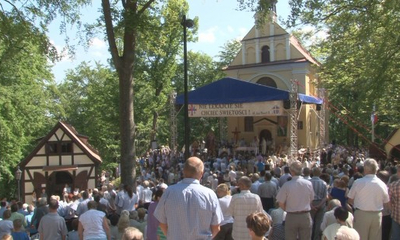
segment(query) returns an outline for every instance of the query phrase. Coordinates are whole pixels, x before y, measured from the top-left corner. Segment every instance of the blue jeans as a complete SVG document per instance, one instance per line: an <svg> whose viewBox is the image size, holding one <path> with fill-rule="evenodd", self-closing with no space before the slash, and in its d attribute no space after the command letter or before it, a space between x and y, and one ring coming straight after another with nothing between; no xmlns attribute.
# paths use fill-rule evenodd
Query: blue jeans
<svg viewBox="0 0 400 240"><path fill-rule="evenodd" d="M400 235L400 224L392 219L391 234L391 240L398 240Z"/></svg>

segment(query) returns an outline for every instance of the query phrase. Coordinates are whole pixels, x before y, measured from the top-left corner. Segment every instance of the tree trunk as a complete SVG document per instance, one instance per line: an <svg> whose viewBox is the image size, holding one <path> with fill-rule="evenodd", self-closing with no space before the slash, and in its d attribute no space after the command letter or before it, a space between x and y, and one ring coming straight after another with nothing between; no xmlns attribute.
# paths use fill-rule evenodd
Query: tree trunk
<svg viewBox="0 0 400 240"><path fill-rule="evenodd" d="M121 183L127 184L133 186L136 175L135 169L136 165L134 140L135 138L134 108L133 97L134 96L133 89L133 79L131 71L130 73L131 68L124 61L124 66L119 74L120 107L120 122L121 144Z"/></svg>
<svg viewBox="0 0 400 240"><path fill-rule="evenodd" d="M136 34L135 29L130 26L132 24L127 21L124 22L125 26L123 36L124 47L122 57L119 56L112 20L110 3L109 0L102 0L102 5L106 28L107 37L112 57L113 62L118 73L119 81L119 100L120 124L121 146L121 159L120 163L121 179L121 183L134 186L136 175L136 171L135 147L134 142L135 136L134 107L133 74L134 68L136 40ZM136 13L136 2L130 2L130 4L125 6L126 13Z"/></svg>
<svg viewBox="0 0 400 240"><path fill-rule="evenodd" d="M141 15L156 0L149 0L142 5L141 9L138 9L138 1L131 0L122 2L124 10L123 31L123 56L120 58L116 40L111 11L110 0L102 0L102 6L106 28L106 32L112 58L115 67L118 73L119 81L119 98L121 146L121 183L135 187L136 170L135 147L134 141L135 137L134 106L134 101L133 78L135 57L137 30L136 22Z"/></svg>
<svg viewBox="0 0 400 240"><path fill-rule="evenodd" d="M151 146L152 141L156 140L157 131L158 131L157 123L159 115L157 111L153 111L153 119L152 130L150 136L150 148Z"/></svg>
<svg viewBox="0 0 400 240"><path fill-rule="evenodd" d="M157 133L158 129L157 127L157 123L159 115L158 111L156 110L154 110L153 113L153 118L152 131L150 135L150 149L151 147L152 141L156 140ZM163 88L162 83L161 86L157 87L155 91L155 96L157 99L160 95Z"/></svg>

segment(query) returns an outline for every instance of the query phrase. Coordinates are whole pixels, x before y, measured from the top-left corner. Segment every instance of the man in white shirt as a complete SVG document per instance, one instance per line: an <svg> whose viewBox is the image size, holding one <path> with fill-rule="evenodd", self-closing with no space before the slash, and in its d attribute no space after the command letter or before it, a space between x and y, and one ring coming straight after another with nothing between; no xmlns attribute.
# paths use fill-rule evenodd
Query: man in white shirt
<svg viewBox="0 0 400 240"><path fill-rule="evenodd" d="M148 209L148 205L149 207L151 200L152 202L152 194L153 194L149 186L150 185L149 181L145 180L143 183L143 191L142 189L140 199L142 204L145 209Z"/></svg>
<svg viewBox="0 0 400 240"><path fill-rule="evenodd" d="M348 203L353 205L355 209L354 218L355 218L354 227L360 235L361 239L366 240L380 240L382 236L382 211L385 204L389 204L389 199L388 190L386 184L376 176L377 171L379 168L378 164L374 159L370 158L365 160L364 165L364 177L356 180L353 184L348 194Z"/></svg>
<svg viewBox="0 0 400 240"><path fill-rule="evenodd" d="M236 181L237 174L235 170L234 166L230 166L229 177L230 182Z"/></svg>

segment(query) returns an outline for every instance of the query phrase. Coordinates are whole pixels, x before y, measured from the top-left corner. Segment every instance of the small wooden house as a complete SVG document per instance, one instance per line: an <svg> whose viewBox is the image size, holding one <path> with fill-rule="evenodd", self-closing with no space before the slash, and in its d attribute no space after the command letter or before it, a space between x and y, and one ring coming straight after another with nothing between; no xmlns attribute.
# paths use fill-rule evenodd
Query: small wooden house
<svg viewBox="0 0 400 240"><path fill-rule="evenodd" d="M42 189L46 190L47 196L56 195L62 196L63 189L67 183L72 191L93 188L97 186L97 177L99 173L99 166L102 162L101 158L98 153L88 142L88 137L81 135L69 124L60 121L56 125L46 136L42 138L36 148L19 164L22 171L21 184L21 189L22 201L31 203L33 191L40 198Z"/></svg>

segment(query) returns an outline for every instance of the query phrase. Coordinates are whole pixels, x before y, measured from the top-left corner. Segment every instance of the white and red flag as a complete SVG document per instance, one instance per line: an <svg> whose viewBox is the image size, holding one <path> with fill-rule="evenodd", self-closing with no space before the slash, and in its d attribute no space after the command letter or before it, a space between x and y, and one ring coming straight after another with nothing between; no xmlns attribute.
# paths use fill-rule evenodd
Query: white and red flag
<svg viewBox="0 0 400 240"><path fill-rule="evenodd" d="M378 117L376 112L374 110L371 115L371 123L375 125L378 121Z"/></svg>

